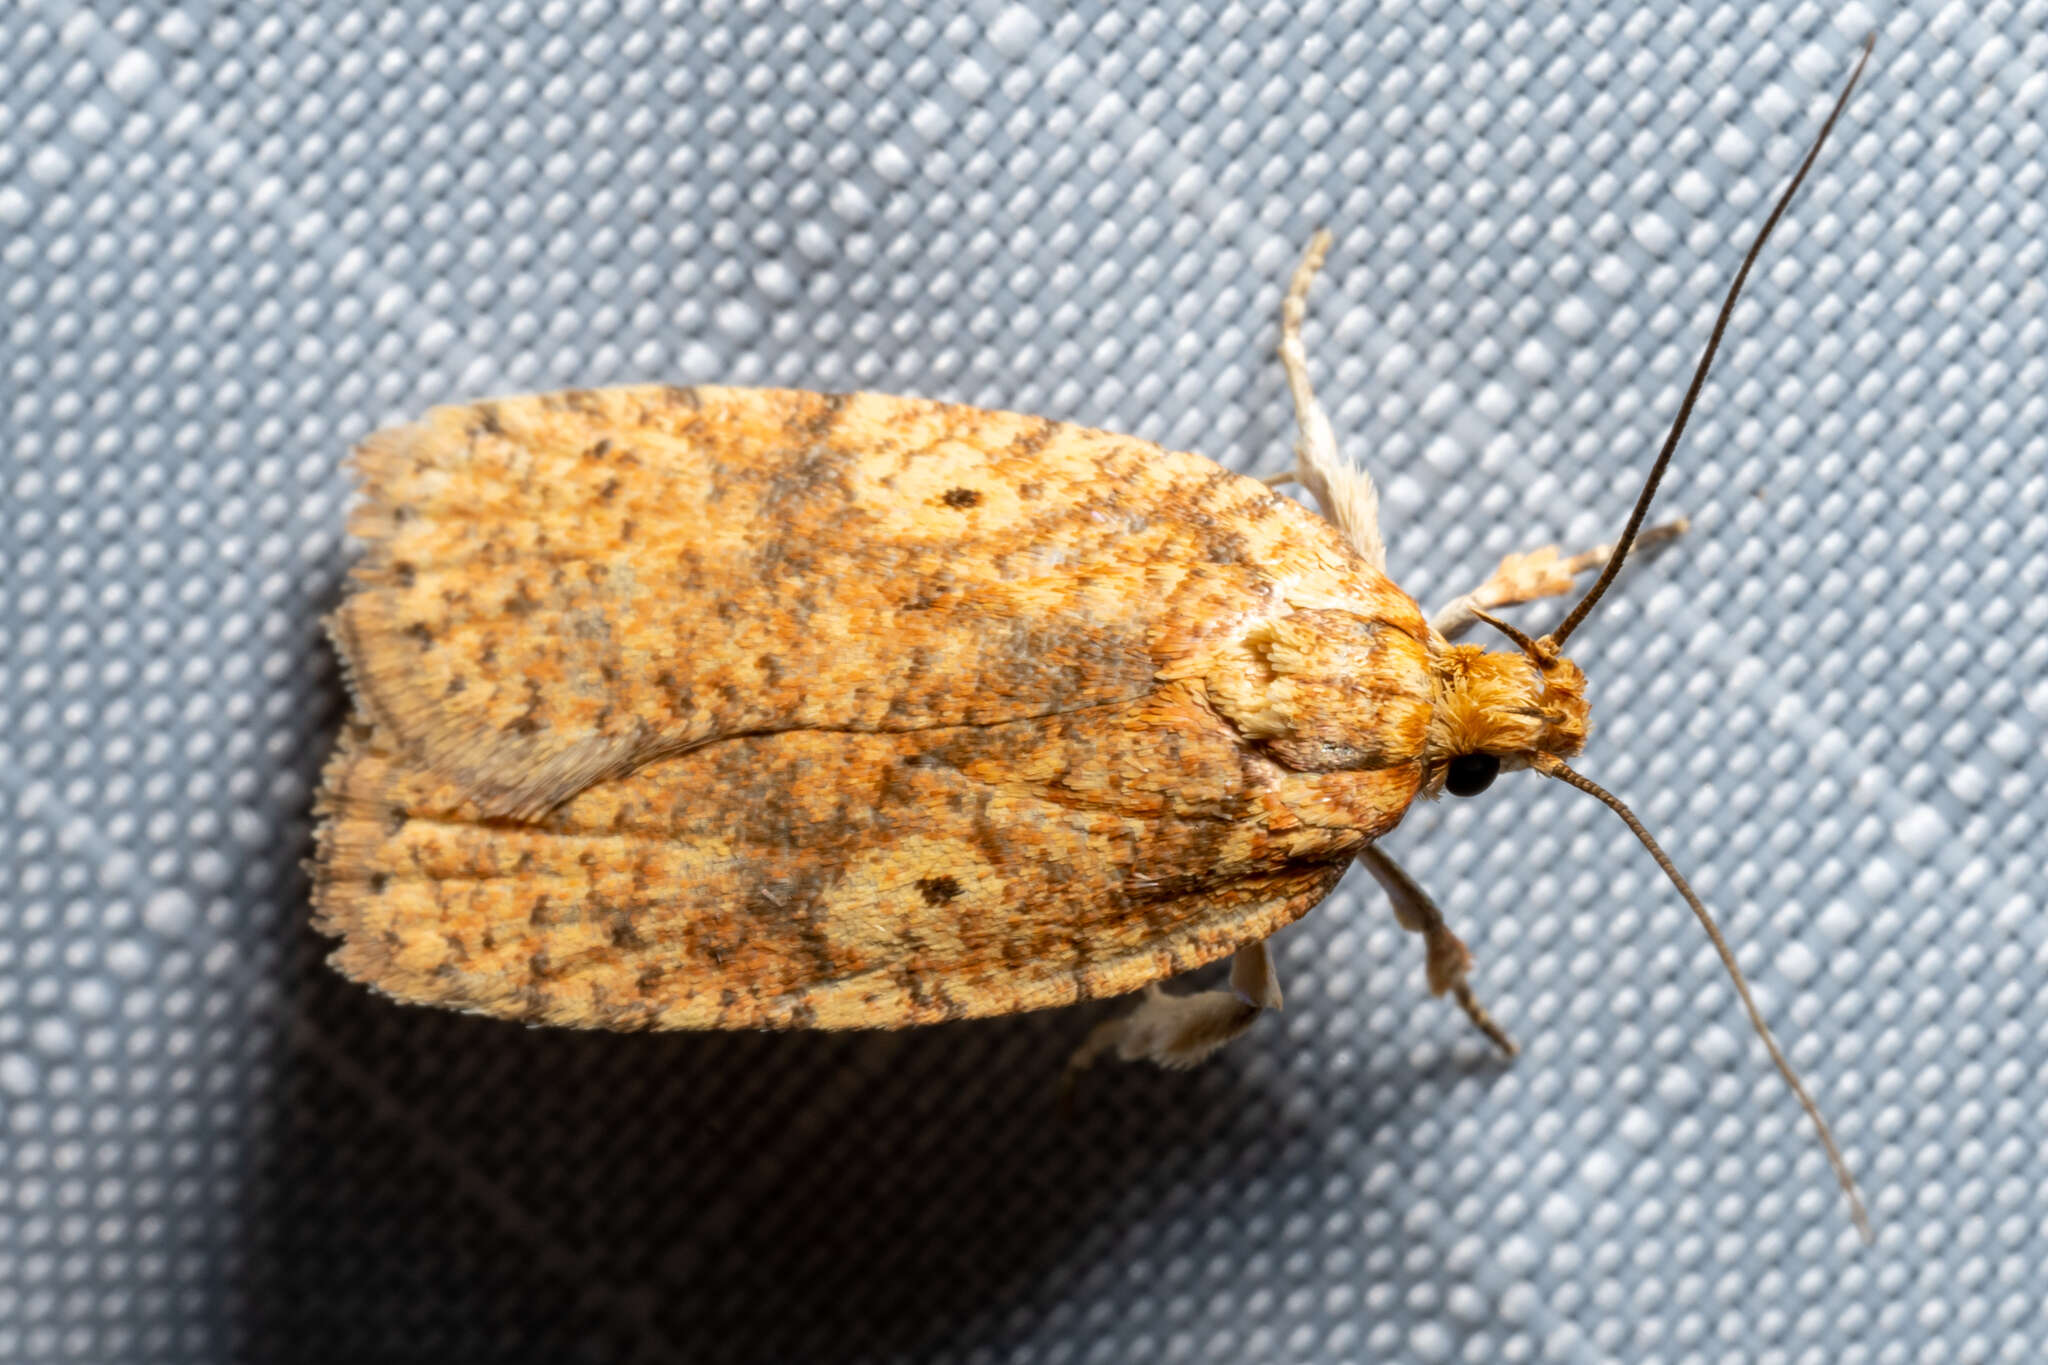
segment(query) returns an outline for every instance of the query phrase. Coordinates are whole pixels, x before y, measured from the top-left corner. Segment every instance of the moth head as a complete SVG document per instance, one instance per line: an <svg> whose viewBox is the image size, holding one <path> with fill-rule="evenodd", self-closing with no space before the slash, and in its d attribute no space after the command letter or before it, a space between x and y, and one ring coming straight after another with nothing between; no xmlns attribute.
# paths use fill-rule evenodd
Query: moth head
<svg viewBox="0 0 2048 1365"><path fill-rule="evenodd" d="M1513 652L1489 652L1476 645L1445 644L1430 659L1433 705L1425 751L1424 792L1471 796L1485 790L1499 773L1533 766L1541 756L1570 757L1583 749L1589 726L1585 676L1573 661L1497 621L1523 647Z"/></svg>

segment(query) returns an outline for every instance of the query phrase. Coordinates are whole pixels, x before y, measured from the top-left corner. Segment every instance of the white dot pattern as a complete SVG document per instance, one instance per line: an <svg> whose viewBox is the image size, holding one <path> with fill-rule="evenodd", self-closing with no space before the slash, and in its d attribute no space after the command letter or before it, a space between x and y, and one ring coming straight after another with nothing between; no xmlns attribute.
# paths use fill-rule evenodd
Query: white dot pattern
<svg viewBox="0 0 2048 1365"><path fill-rule="evenodd" d="M1202 5L594 0L268 6L28 0L0 20L0 1361L1285 1361L2014 1363L2048 1358L2039 994L2048 758L2048 2L1822 4L1235 1ZM310 790L343 708L321 625L346 567L344 450L369 429L453 398L653 379L900 391L1087 421L1267 473L1287 464L1292 419L1274 349L1280 288L1314 227L1338 234L1307 328L1314 374L1343 444L1380 478L1394 576L1426 604L1468 587L1507 551L1610 539L1674 408L1727 275L1873 26L1880 37L1869 80L1754 278L1663 498L1694 530L1633 570L1577 639L1598 724L1582 768L1631 801L1716 911L1865 1185L1879 1242L1859 1248L1818 1147L1742 1022L1710 946L1628 834L1591 801L1522 775L1477 801L1418 809L1389 842L1473 946L1479 991L1526 1050L1506 1067L1423 985L1420 952L1361 878L1277 943L1288 1008L1200 1072L1091 1072L1066 1122L1048 1098L1081 1012L877 1036L577 1037L395 1007L333 977L305 923Z"/></svg>

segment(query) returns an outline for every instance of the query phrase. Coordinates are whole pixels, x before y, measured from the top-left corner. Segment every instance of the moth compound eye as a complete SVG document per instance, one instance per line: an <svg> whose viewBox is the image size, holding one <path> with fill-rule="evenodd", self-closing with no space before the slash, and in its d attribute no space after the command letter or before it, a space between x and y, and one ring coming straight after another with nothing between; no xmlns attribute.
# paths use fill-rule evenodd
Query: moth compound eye
<svg viewBox="0 0 2048 1365"><path fill-rule="evenodd" d="M1476 795L1488 788L1500 771L1500 759L1495 755L1483 753L1470 753L1453 758L1449 763L1445 781L1446 789L1456 796L1467 797Z"/></svg>

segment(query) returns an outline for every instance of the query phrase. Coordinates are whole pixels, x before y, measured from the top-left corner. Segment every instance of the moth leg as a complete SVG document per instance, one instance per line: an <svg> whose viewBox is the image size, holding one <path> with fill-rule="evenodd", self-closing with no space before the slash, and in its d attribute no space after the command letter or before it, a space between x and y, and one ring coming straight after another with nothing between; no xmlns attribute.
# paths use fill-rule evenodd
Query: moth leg
<svg viewBox="0 0 2048 1365"><path fill-rule="evenodd" d="M1465 944L1449 929L1439 908L1411 877L1377 846L1367 845L1358 858L1387 893L1398 923L1405 929L1423 935L1429 988L1434 995L1451 994L1475 1027L1508 1057L1516 1056L1519 1047L1492 1018L1467 982L1473 958Z"/></svg>
<svg viewBox="0 0 2048 1365"><path fill-rule="evenodd" d="M1349 543L1373 568L1385 572L1385 549L1379 525L1377 492L1369 473L1342 457L1331 424L1313 392L1301 332L1310 285L1323 263L1332 240L1328 230L1318 230L1297 267L1283 301L1280 352L1296 412L1299 431L1295 447L1295 466L1290 472L1263 480L1270 485L1294 481L1306 488Z"/></svg>
<svg viewBox="0 0 2048 1365"><path fill-rule="evenodd" d="M1506 555L1488 579L1477 588L1452 600L1432 616L1430 626L1447 640L1457 638L1479 620L1474 609L1489 611L1571 592L1575 575L1603 567L1614 550L1610 543L1564 558L1556 545L1548 545L1526 553ZM1690 524L1685 517L1642 530L1636 540L1636 552L1654 547L1685 533Z"/></svg>
<svg viewBox="0 0 2048 1365"><path fill-rule="evenodd" d="M1098 1025L1071 1057L1065 1074L1070 1085L1074 1075L1110 1051L1124 1061L1148 1060L1173 1070L1194 1066L1247 1030L1264 1010L1279 1008L1283 999L1266 941L1244 946L1233 956L1228 989L1181 995L1167 993L1156 983L1147 987L1142 1002L1131 1013Z"/></svg>

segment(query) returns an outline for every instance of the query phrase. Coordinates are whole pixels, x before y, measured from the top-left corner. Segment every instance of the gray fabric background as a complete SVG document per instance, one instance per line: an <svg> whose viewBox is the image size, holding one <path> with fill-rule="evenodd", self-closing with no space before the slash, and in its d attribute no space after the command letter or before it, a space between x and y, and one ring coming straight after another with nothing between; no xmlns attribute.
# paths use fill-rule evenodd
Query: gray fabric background
<svg viewBox="0 0 2048 1365"><path fill-rule="evenodd" d="M2048 323L2044 323L2044 5L1322 3L918 10L898 3L129 4L42 0L0 9L0 1357L12 1361L1124 1361L1965 1362L2048 1356L2040 976L2048 599ZM1140 434L1261 473L1285 467L1292 430L1274 346L1280 285L1315 225L1339 234L1308 335L1341 439L1382 477L1394 575L1426 603L1471 585L1505 551L1615 532L1742 246L1873 25L1883 33L1869 82L1753 286L1666 496L1696 532L1640 566L1577 640L1599 726L1581 767L1633 801L1718 911L1867 1187L1881 1240L1859 1248L1821 1158L1683 906L1606 811L1527 774L1470 803L1419 808L1390 842L1474 945L1481 990L1528 1050L1507 1068L1423 985L1420 954L1361 876L1278 942L1289 1008L1201 1072L1096 1071L1067 1124L1048 1103L1057 1068L1099 1009L882 1036L581 1037L392 1006L333 977L305 923L309 793L343 705L318 621L338 597L349 443L439 400L643 379L869 387L1030 411Z"/></svg>

